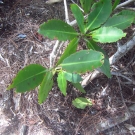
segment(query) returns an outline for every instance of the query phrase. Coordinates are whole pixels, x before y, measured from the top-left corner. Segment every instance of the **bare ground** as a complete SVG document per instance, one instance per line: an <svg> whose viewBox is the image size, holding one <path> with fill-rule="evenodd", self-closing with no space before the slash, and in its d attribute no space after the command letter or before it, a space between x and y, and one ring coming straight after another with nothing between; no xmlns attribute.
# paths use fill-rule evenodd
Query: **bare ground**
<svg viewBox="0 0 135 135"><path fill-rule="evenodd" d="M110 80L101 74L98 78L92 81L86 88L87 94L81 94L69 84L67 97L65 97L60 93L56 85L53 88L46 102L41 105L38 104L37 99L37 89L28 93L20 94L15 93L14 90L8 91L6 89L18 71L27 65L33 63L37 63L47 67L49 64L49 56L55 43L55 39L53 41L43 37L37 33L38 28L41 23L50 19L55 18L64 20L64 10L63 3L59 3L52 5L46 5L44 0L17 0L19 1L11 0L5 0L5 4L0 5L0 64L1 67L0 72L0 113L1 117L0 122L0 134L3 135L113 135L126 135L135 134L135 127L130 128L128 127L135 126L135 86L133 83L135 80L135 47L127 54L117 62L115 66L111 67L112 70L118 71L128 78L132 80L132 82L122 77L113 76ZM84 96L93 99L93 106L84 110L77 109L72 106L72 100L78 96ZM110 56L116 51L116 44L113 45L103 46ZM121 41L123 45L129 38L132 31L133 25L127 30L128 36ZM73 19L72 15L70 13L70 19Z"/></svg>

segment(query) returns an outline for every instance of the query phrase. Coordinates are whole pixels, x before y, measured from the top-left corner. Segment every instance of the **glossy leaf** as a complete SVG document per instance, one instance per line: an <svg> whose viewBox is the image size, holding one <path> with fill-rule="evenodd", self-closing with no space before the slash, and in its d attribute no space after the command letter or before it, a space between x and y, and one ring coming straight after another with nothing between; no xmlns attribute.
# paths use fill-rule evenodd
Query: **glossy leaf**
<svg viewBox="0 0 135 135"><path fill-rule="evenodd" d="M74 87L80 91L80 92L85 93L86 93L86 92L83 87L82 87L80 83L72 83Z"/></svg>
<svg viewBox="0 0 135 135"><path fill-rule="evenodd" d="M78 52L77 52L73 54L68 57L62 62L60 66L62 66L62 68L68 72L75 73L83 73L87 71L91 71L94 70L94 69L99 67L102 66L102 65L104 61L103 58L104 60L104 55L101 53L96 51L90 50L83 50Z"/></svg>
<svg viewBox="0 0 135 135"><path fill-rule="evenodd" d="M62 95L66 96L67 82L63 71L59 72L57 79L57 81L60 91L64 94Z"/></svg>
<svg viewBox="0 0 135 135"><path fill-rule="evenodd" d="M92 106L92 101L89 100L89 99L81 97L80 97L76 98L76 99L72 101L72 103L76 108L81 109L85 109L86 106Z"/></svg>
<svg viewBox="0 0 135 135"><path fill-rule="evenodd" d="M114 10L120 2L120 0L115 0L115 2L114 2L112 10Z"/></svg>
<svg viewBox="0 0 135 135"><path fill-rule="evenodd" d="M97 5L96 3L92 11L89 15L88 18L88 22L87 26L86 31L88 30L92 30L96 28L97 28L107 20L111 13L112 9L111 0L99 0L101 1L97 2Z"/></svg>
<svg viewBox="0 0 135 135"><path fill-rule="evenodd" d="M122 38L123 37L127 36L126 35L126 33L123 33L123 31L115 27L102 27L92 32L92 37L94 41L102 43L108 43L115 42Z"/></svg>
<svg viewBox="0 0 135 135"><path fill-rule="evenodd" d="M44 77L44 78L40 86L38 93L38 100L39 104L42 104L47 98L51 89L52 89L53 83L53 78L52 80L53 76L53 75L51 71L48 71Z"/></svg>
<svg viewBox="0 0 135 135"><path fill-rule="evenodd" d="M78 82L82 81L82 79L80 75L78 74L71 73L67 72L63 72L66 79L67 80L70 82L74 83L78 83Z"/></svg>
<svg viewBox="0 0 135 135"><path fill-rule="evenodd" d="M81 5L84 10L85 13L88 13L90 11L91 5L93 1L94 0L80 0Z"/></svg>
<svg viewBox="0 0 135 135"><path fill-rule="evenodd" d="M61 41L71 40L79 35L78 34L73 28L74 27L72 27L66 23L60 20L57 20L53 19L55 20L50 20L47 22L40 25L40 27L38 31L41 35L46 36L51 39L57 39Z"/></svg>
<svg viewBox="0 0 135 135"><path fill-rule="evenodd" d="M103 53L105 57L103 65L99 68L108 78L111 78L110 67L109 58L104 50L95 43L94 41L90 40L86 40L88 49L91 49L102 52Z"/></svg>
<svg viewBox="0 0 135 135"><path fill-rule="evenodd" d="M76 20L80 30L82 33L85 33L84 20L84 18L82 12L76 4L71 4L71 10Z"/></svg>
<svg viewBox="0 0 135 135"><path fill-rule="evenodd" d="M56 65L56 66L60 64L65 58L72 54L76 52L77 47L79 39L78 38L74 38L74 39L70 41L69 45L67 47L64 51L64 52L58 61Z"/></svg>
<svg viewBox="0 0 135 135"><path fill-rule="evenodd" d="M42 81L44 77L46 70L46 68L41 66L41 65L36 64L32 64L30 65L25 67L24 69L20 70L14 79L12 84L8 87L8 91L9 90L13 88L16 88L16 92L24 92L29 91L37 87Z"/></svg>
<svg viewBox="0 0 135 135"><path fill-rule="evenodd" d="M116 27L123 30L129 27L133 21L134 20L134 16L128 15L130 16L121 15L117 15L119 16L114 16L108 19L107 22L103 25L106 27Z"/></svg>

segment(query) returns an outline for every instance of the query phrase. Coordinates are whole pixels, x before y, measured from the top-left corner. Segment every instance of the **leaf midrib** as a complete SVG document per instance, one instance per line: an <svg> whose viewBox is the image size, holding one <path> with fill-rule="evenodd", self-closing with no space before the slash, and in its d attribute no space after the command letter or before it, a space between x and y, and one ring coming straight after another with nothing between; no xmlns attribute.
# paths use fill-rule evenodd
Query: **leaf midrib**
<svg viewBox="0 0 135 135"><path fill-rule="evenodd" d="M93 24L101 12L103 8L105 3L104 3L100 11L97 15L96 17L92 22L92 24L91 22L87 29L91 29L90 28Z"/></svg>
<svg viewBox="0 0 135 135"><path fill-rule="evenodd" d="M113 37L111 36L115 37L118 37L118 33L116 36L116 32L115 34L96 34L96 37L103 37L107 36L108 37ZM124 33L123 32L123 34L124 34ZM121 34L120 35L121 37Z"/></svg>
<svg viewBox="0 0 135 135"><path fill-rule="evenodd" d="M109 26L110 27L115 27L115 26L123 24L133 19L134 18L131 18L127 20L121 23L120 23L113 25ZM107 26L107 27L108 27L108 26Z"/></svg>
<svg viewBox="0 0 135 135"><path fill-rule="evenodd" d="M78 35L80 34L76 32L76 33L74 32L70 32L62 31L50 30L45 30L46 32L49 31L57 33L63 32L60 34L66 33L67 34Z"/></svg>
<svg viewBox="0 0 135 135"><path fill-rule="evenodd" d="M98 62L100 61L98 60L94 60L92 61L88 61L82 62L70 63L60 64L63 66L67 66L70 65L68 66L73 65L82 64L87 63L91 63L99 61Z"/></svg>
<svg viewBox="0 0 135 135"><path fill-rule="evenodd" d="M21 81L14 86L13 84L14 87L18 85L19 84L20 84L25 81L31 79L33 77L37 76L46 72L46 71L47 70L43 71L35 75L33 75L29 77L28 78L23 80L24 81Z"/></svg>

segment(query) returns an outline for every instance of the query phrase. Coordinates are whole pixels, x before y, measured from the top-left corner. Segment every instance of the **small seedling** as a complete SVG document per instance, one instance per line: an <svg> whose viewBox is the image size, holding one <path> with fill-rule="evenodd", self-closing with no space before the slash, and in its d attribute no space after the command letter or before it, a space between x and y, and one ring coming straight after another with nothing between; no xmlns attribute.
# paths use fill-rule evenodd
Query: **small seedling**
<svg viewBox="0 0 135 135"><path fill-rule="evenodd" d="M67 82L68 81L81 92L85 94L85 90L81 87L80 81L82 81L81 74L98 68L109 78L111 77L109 60L107 55L105 52L97 43L110 43L115 42L126 36L126 33L123 32L123 30L129 27L135 20L135 12L126 10L123 10L116 14L113 14L113 10L114 10L120 1L116 0L112 6L112 0L99 0L97 3L93 0L80 0L81 5L84 11L83 13L78 6L79 5L73 4L71 6L71 10L78 24L79 32L78 32L72 27L63 21L54 19L44 23L40 25L40 27L38 31L41 35L46 36L51 39L57 39L60 41L64 41L68 40L70 41L67 47L54 67L47 69L37 64L32 64L26 67L20 71L18 73L14 79L12 84L8 87L8 91L9 90L16 87L16 92L24 92L29 91L33 89L39 85L38 97L38 101L40 105L46 100L49 93L53 86L53 78L55 74L58 74L57 80L58 86L63 95L66 96ZM92 102L85 98L80 97L73 100L72 104L78 108L83 109L87 106L91 106ZM78 42L80 41L81 38L86 44L87 50L83 50L77 51ZM89 18L85 19L83 16L87 14Z"/></svg>

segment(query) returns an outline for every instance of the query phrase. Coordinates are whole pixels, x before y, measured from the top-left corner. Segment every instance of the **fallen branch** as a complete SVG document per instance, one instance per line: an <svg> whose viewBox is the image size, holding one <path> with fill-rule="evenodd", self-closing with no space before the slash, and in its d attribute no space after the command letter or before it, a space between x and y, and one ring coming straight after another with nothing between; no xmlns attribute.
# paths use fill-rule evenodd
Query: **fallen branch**
<svg viewBox="0 0 135 135"><path fill-rule="evenodd" d="M127 1L120 4L115 8L115 10L127 5L133 2L135 2L135 0L127 0Z"/></svg>
<svg viewBox="0 0 135 135"><path fill-rule="evenodd" d="M96 124L94 124L95 128L94 133L91 132L91 135L94 135L102 132L115 126L119 125L119 124L124 122L135 117L135 107L134 109L135 106L133 105L127 108L129 109L131 113L129 114L126 110L122 112L122 115L117 116L119 115L113 116L113 118L109 118L104 120L100 120L102 121ZM87 132L84 134L90 133L90 128L88 128L84 131Z"/></svg>
<svg viewBox="0 0 135 135"><path fill-rule="evenodd" d="M119 46L117 51L114 55L109 58L110 63L111 65L115 63L122 57L130 50L135 46L135 36L133 36L130 41L129 41L122 46Z"/></svg>

